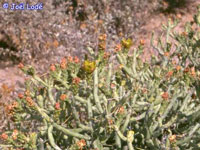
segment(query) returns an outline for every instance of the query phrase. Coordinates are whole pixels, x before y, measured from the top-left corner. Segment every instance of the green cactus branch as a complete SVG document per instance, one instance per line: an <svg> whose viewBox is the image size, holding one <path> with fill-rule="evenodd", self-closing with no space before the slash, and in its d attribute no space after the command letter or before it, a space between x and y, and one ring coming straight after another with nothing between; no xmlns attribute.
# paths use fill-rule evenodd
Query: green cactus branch
<svg viewBox="0 0 200 150"><path fill-rule="evenodd" d="M136 65L137 65L136 58L136 51L138 50L134 49L133 51L133 55L132 68L133 74L136 74L137 76Z"/></svg>
<svg viewBox="0 0 200 150"><path fill-rule="evenodd" d="M172 98L172 99L166 110L162 116L161 117L162 121L163 120L167 117L167 115L170 111L174 105L177 100L177 98L181 96L183 94L181 93L178 94ZM177 93L178 93L178 92L177 91Z"/></svg>
<svg viewBox="0 0 200 150"><path fill-rule="evenodd" d="M44 111L43 109L38 106L37 105L36 103L35 105L36 109L41 116L46 120L47 120L47 121L52 123L53 121Z"/></svg>
<svg viewBox="0 0 200 150"><path fill-rule="evenodd" d="M53 127L51 124L50 127L48 129L48 138L51 145L55 150L61 150L61 148L57 145L56 144L52 133L53 131Z"/></svg>
<svg viewBox="0 0 200 150"><path fill-rule="evenodd" d="M121 129L122 133L124 133L127 128L130 121L131 116L132 112L132 111L131 107L128 111L125 121Z"/></svg>
<svg viewBox="0 0 200 150"><path fill-rule="evenodd" d="M72 131L61 126L55 123L53 123L53 127L54 127L58 130L62 132L67 135L81 139L90 140L91 139L88 135L84 135L74 132L72 132Z"/></svg>
<svg viewBox="0 0 200 150"><path fill-rule="evenodd" d="M78 96L77 94L75 97L74 95L74 99L82 103L87 105L88 103L88 101L83 98ZM97 108L95 106L91 106L92 110L96 112L98 112Z"/></svg>
<svg viewBox="0 0 200 150"><path fill-rule="evenodd" d="M119 137L124 141L127 141L127 136L126 138L123 134L119 129L120 128L116 126L118 125L114 125L114 128Z"/></svg>
<svg viewBox="0 0 200 150"><path fill-rule="evenodd" d="M103 113L103 110L99 99L98 92L98 68L97 66L94 72L94 81L93 88L94 86L93 91L93 92L95 103L98 109L101 114Z"/></svg>
<svg viewBox="0 0 200 150"><path fill-rule="evenodd" d="M92 132L94 130L92 128L84 125L80 122L79 116L77 112L75 107L72 107L72 110L75 118L79 127L86 131L88 131Z"/></svg>
<svg viewBox="0 0 200 150"><path fill-rule="evenodd" d="M112 64L111 62L108 66L108 74L106 80L106 86L107 90L110 90L110 86L112 73Z"/></svg>
<svg viewBox="0 0 200 150"><path fill-rule="evenodd" d="M185 143L189 142L191 139L194 133L199 129L200 125L198 122L195 126L195 127L192 128L188 135L189 136L187 136L183 139L176 142L176 145L183 145Z"/></svg>

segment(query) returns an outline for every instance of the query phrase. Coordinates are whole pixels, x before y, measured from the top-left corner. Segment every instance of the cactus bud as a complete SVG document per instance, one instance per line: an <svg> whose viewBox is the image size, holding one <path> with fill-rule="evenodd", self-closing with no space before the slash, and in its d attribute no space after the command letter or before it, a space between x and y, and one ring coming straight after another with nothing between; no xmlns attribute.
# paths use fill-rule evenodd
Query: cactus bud
<svg viewBox="0 0 200 150"><path fill-rule="evenodd" d="M55 104L55 109L58 110L60 109L60 103L58 102L56 103Z"/></svg>
<svg viewBox="0 0 200 150"><path fill-rule="evenodd" d="M169 141L172 143L176 141L176 135L172 135L169 137Z"/></svg>
<svg viewBox="0 0 200 150"><path fill-rule="evenodd" d="M99 40L101 41L105 41L107 37L107 35L105 34L103 34L99 36Z"/></svg>
<svg viewBox="0 0 200 150"><path fill-rule="evenodd" d="M52 72L56 70L56 68L54 64L51 64L50 69Z"/></svg>
<svg viewBox="0 0 200 150"><path fill-rule="evenodd" d="M165 91L162 95L162 97L164 100L168 100L169 96L170 95L166 92Z"/></svg>
<svg viewBox="0 0 200 150"><path fill-rule="evenodd" d="M104 54L103 58L106 59L110 56L110 53L108 52L104 52Z"/></svg>
<svg viewBox="0 0 200 150"><path fill-rule="evenodd" d="M24 68L24 64L23 63L19 63L18 66L19 69L23 69Z"/></svg>
<svg viewBox="0 0 200 150"><path fill-rule="evenodd" d="M118 110L119 115L120 114L124 114L125 111L124 106L121 106Z"/></svg>
<svg viewBox="0 0 200 150"><path fill-rule="evenodd" d="M13 141L14 140L18 139L17 138L18 132L19 131L15 129L12 134Z"/></svg>
<svg viewBox="0 0 200 150"><path fill-rule="evenodd" d="M66 100L67 96L66 94L62 94L60 97L60 101L61 99L62 101Z"/></svg>
<svg viewBox="0 0 200 150"><path fill-rule="evenodd" d="M173 71L169 71L166 76L167 79L171 77L173 75Z"/></svg>
<svg viewBox="0 0 200 150"><path fill-rule="evenodd" d="M80 78L76 77L74 79L73 77L72 83L76 84L77 86L80 82Z"/></svg>
<svg viewBox="0 0 200 150"><path fill-rule="evenodd" d="M30 96L30 91L28 90L26 90L25 93L26 96Z"/></svg>
<svg viewBox="0 0 200 150"><path fill-rule="evenodd" d="M66 65L67 63L65 58L64 57L61 61L60 66L62 69L66 69Z"/></svg>
<svg viewBox="0 0 200 150"><path fill-rule="evenodd" d="M176 65L176 71L179 71L181 68L182 67L178 65L177 67Z"/></svg>
<svg viewBox="0 0 200 150"><path fill-rule="evenodd" d="M26 97L26 100L29 106L33 106L34 104L34 103L31 97L27 96L29 97Z"/></svg>
<svg viewBox="0 0 200 150"><path fill-rule="evenodd" d="M6 133L2 133L1 135L1 139L6 140L8 139L8 135Z"/></svg>
<svg viewBox="0 0 200 150"><path fill-rule="evenodd" d="M140 45L144 45L145 44L145 40L141 39L140 41Z"/></svg>
<svg viewBox="0 0 200 150"><path fill-rule="evenodd" d="M196 75L195 68L193 66L190 70L190 72L191 76L195 77Z"/></svg>
<svg viewBox="0 0 200 150"><path fill-rule="evenodd" d="M74 58L74 63L76 63L76 64L80 62L79 58L76 56Z"/></svg>
<svg viewBox="0 0 200 150"><path fill-rule="evenodd" d="M18 98L22 99L24 96L22 93L19 93L18 96Z"/></svg>
<svg viewBox="0 0 200 150"><path fill-rule="evenodd" d="M86 147L86 143L84 139L81 139L81 140L77 142L77 145L81 150L85 145Z"/></svg>
<svg viewBox="0 0 200 150"><path fill-rule="evenodd" d="M188 73L190 70L190 68L188 67L184 69L184 73Z"/></svg>
<svg viewBox="0 0 200 150"><path fill-rule="evenodd" d="M164 56L169 57L170 53L169 55L169 52L164 52Z"/></svg>
<svg viewBox="0 0 200 150"><path fill-rule="evenodd" d="M106 42L102 41L104 42L100 42L98 46L99 46L99 50L100 50L104 51L106 48Z"/></svg>
<svg viewBox="0 0 200 150"><path fill-rule="evenodd" d="M121 44L117 44L115 47L114 51L117 52L121 51Z"/></svg>
<svg viewBox="0 0 200 150"><path fill-rule="evenodd" d="M72 56L68 56L68 60L71 64L73 61L73 57Z"/></svg>

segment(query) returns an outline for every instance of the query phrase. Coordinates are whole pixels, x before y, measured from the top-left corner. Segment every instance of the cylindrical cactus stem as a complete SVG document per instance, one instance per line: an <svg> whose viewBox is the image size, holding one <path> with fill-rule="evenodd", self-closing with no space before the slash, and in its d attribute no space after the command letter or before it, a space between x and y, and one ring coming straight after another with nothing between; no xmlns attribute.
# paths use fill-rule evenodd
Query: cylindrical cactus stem
<svg viewBox="0 0 200 150"><path fill-rule="evenodd" d="M108 66L108 74L106 80L106 87L109 91L110 88L110 85L112 73L112 64L111 62Z"/></svg>
<svg viewBox="0 0 200 150"><path fill-rule="evenodd" d="M92 107L91 100L92 99L88 98L87 103L88 117L90 120L93 116L93 114Z"/></svg>
<svg viewBox="0 0 200 150"><path fill-rule="evenodd" d="M187 136L183 139L176 142L177 147L179 145L181 145L190 141L194 133L200 128L200 124L198 123L193 127L191 129L191 131L190 131L188 136Z"/></svg>
<svg viewBox="0 0 200 150"><path fill-rule="evenodd" d="M69 85L63 80L59 78L56 78L57 81L61 82L62 85L68 90L69 89Z"/></svg>
<svg viewBox="0 0 200 150"><path fill-rule="evenodd" d="M128 131L127 136L127 142L129 150L134 150L132 143L134 139L134 131Z"/></svg>
<svg viewBox="0 0 200 150"><path fill-rule="evenodd" d="M88 101L87 103L87 100L83 99L85 98L80 97L77 95L73 98L78 101L79 101L79 102L87 105ZM96 112L98 112L97 108L94 106L92 106L92 110Z"/></svg>
<svg viewBox="0 0 200 150"><path fill-rule="evenodd" d="M78 113L77 112L75 107L73 106L72 108L73 114L79 127L86 131L92 131L94 130L90 127L86 126L82 124L81 124Z"/></svg>
<svg viewBox="0 0 200 150"><path fill-rule="evenodd" d="M177 100L178 97L182 95L182 93L180 94L181 93L178 94L172 98L172 99L170 103L164 113L161 117L162 120L164 120L167 116L169 112L170 112L174 105Z"/></svg>
<svg viewBox="0 0 200 150"><path fill-rule="evenodd" d="M74 117L77 122L80 122L79 116L76 110L75 106L72 106L72 112Z"/></svg>
<svg viewBox="0 0 200 150"><path fill-rule="evenodd" d="M94 72L94 83L93 87L94 85L93 91L95 103L100 113L103 113L103 110L99 99L98 92L98 68L97 66Z"/></svg>
<svg viewBox="0 0 200 150"><path fill-rule="evenodd" d="M127 67L126 67L121 58L117 53L117 58L121 65L122 63L123 67L122 69L132 78L141 83L141 80L139 80L138 75L134 74L133 73L131 69Z"/></svg>
<svg viewBox="0 0 200 150"><path fill-rule="evenodd" d="M152 135L152 133L149 126L148 127L147 123L145 123L146 134L146 138L147 140L151 139Z"/></svg>
<svg viewBox="0 0 200 150"><path fill-rule="evenodd" d="M149 69L147 69L147 71L150 77L152 78L153 76L153 74L151 70Z"/></svg>
<svg viewBox="0 0 200 150"><path fill-rule="evenodd" d="M125 96L121 97L123 98L119 100L121 101L118 101L117 105L116 103L115 106L113 106L114 111L115 110L122 106L129 100L131 96L131 93L132 92L128 91Z"/></svg>
<svg viewBox="0 0 200 150"><path fill-rule="evenodd" d="M142 114L136 117L132 117L130 118L130 122L137 121L141 120L145 118L146 112L143 112Z"/></svg>
<svg viewBox="0 0 200 150"><path fill-rule="evenodd" d="M38 141L38 146L39 150L44 150L44 141L41 137Z"/></svg>
<svg viewBox="0 0 200 150"><path fill-rule="evenodd" d="M155 46L153 42L154 40L154 31L152 34L151 43L152 48L153 46L154 51L158 52L160 56L163 56L164 52L158 47ZM157 59L157 56L156 57Z"/></svg>
<svg viewBox="0 0 200 150"><path fill-rule="evenodd" d="M123 150L128 150L128 146L123 146Z"/></svg>
<svg viewBox="0 0 200 150"><path fill-rule="evenodd" d="M134 150L134 148L132 144L133 143L127 142L128 144L128 149L130 150Z"/></svg>
<svg viewBox="0 0 200 150"><path fill-rule="evenodd" d="M78 123L78 126L84 130L82 131L88 131L93 132L93 128L91 127L86 126L80 123Z"/></svg>
<svg viewBox="0 0 200 150"><path fill-rule="evenodd" d="M76 99L74 100L77 100L82 103L85 104L87 104L87 100L83 99L85 98L80 97L77 95L73 97Z"/></svg>
<svg viewBox="0 0 200 150"><path fill-rule="evenodd" d="M117 126L118 125L114 125L114 128L119 137L124 141L127 141L127 139L121 132Z"/></svg>
<svg viewBox="0 0 200 150"><path fill-rule="evenodd" d="M53 107L55 105L55 101L52 94L52 89L49 85L48 90L48 96L50 101Z"/></svg>
<svg viewBox="0 0 200 150"><path fill-rule="evenodd" d="M132 70L134 74L137 74L136 67L137 64L136 59L136 51L138 50L134 49L133 52L133 57L132 66Z"/></svg>
<svg viewBox="0 0 200 150"><path fill-rule="evenodd" d="M135 93L132 100L131 101L131 107L133 107L134 106L137 99L138 95L139 94Z"/></svg>
<svg viewBox="0 0 200 150"><path fill-rule="evenodd" d="M109 115L111 113L114 112L113 107L115 107L116 103L115 101L108 101L108 104L107 109Z"/></svg>
<svg viewBox="0 0 200 150"><path fill-rule="evenodd" d="M91 139L88 135L84 135L74 132L59 125L55 123L53 123L53 126L57 129L61 131L65 134L70 136L79 138L80 139L90 140Z"/></svg>
<svg viewBox="0 0 200 150"><path fill-rule="evenodd" d="M44 118L43 121L44 125L43 125L39 127L38 128L39 132L40 130L40 135L43 136L47 133L48 125L46 120Z"/></svg>
<svg viewBox="0 0 200 150"><path fill-rule="evenodd" d="M190 116L194 114L197 114L200 110L200 106L199 106L194 109L196 110L187 111L187 115L185 116Z"/></svg>
<svg viewBox="0 0 200 150"><path fill-rule="evenodd" d="M50 147L49 143L46 143L46 150L53 150L51 146Z"/></svg>
<svg viewBox="0 0 200 150"><path fill-rule="evenodd" d="M149 77L150 78L148 73L143 73L142 75L146 81L149 81Z"/></svg>
<svg viewBox="0 0 200 150"><path fill-rule="evenodd" d="M127 64L127 58L126 60L127 56L126 58L123 53L119 52L119 54L124 64Z"/></svg>
<svg viewBox="0 0 200 150"><path fill-rule="evenodd" d="M146 139L146 143L150 149L154 149L155 147L154 143L151 139L148 139L147 141Z"/></svg>
<svg viewBox="0 0 200 150"><path fill-rule="evenodd" d="M43 110L43 108L42 110L39 106L38 107L36 103L35 105L36 109L38 112L42 117L44 119L48 122L53 122L53 121Z"/></svg>
<svg viewBox="0 0 200 150"><path fill-rule="evenodd" d="M164 128L168 128L174 123L175 123L176 120L177 122L178 115L176 114L177 115L173 116L169 122L163 125Z"/></svg>
<svg viewBox="0 0 200 150"><path fill-rule="evenodd" d="M81 128L76 128L72 129L69 129L70 131L79 133L85 131ZM65 136L66 136L66 135L65 134Z"/></svg>
<svg viewBox="0 0 200 150"><path fill-rule="evenodd" d="M129 68L126 67L125 64L122 59L120 55L118 54L117 53L117 58L119 62L119 63L123 65L123 68L127 74L131 77L135 78L135 77Z"/></svg>
<svg viewBox="0 0 200 150"><path fill-rule="evenodd" d="M127 127L129 123L132 111L131 107L128 111L128 113L126 117L125 121L121 129L122 133L124 133L127 128Z"/></svg>
<svg viewBox="0 0 200 150"><path fill-rule="evenodd" d="M48 138L51 145L55 150L61 150L61 148L57 145L56 144L52 133L53 131L53 127L51 124L50 127L48 129Z"/></svg>
<svg viewBox="0 0 200 150"><path fill-rule="evenodd" d="M123 96L124 93L123 86L120 86L119 89L119 100L121 100L122 99L124 95Z"/></svg>
<svg viewBox="0 0 200 150"><path fill-rule="evenodd" d="M41 78L36 75L35 76L34 74L33 79L39 82L40 83L41 83L46 87L50 86L41 79Z"/></svg>
<svg viewBox="0 0 200 150"><path fill-rule="evenodd" d="M91 47L87 47L87 51L89 52L91 56L95 57L95 55L94 51Z"/></svg>
<svg viewBox="0 0 200 150"><path fill-rule="evenodd" d="M115 133L115 143L118 149L119 147L121 149L122 144L121 146L121 140L117 133Z"/></svg>
<svg viewBox="0 0 200 150"><path fill-rule="evenodd" d="M44 97L43 99L42 95L38 95L40 96L37 96L37 102L39 106L39 107L44 108Z"/></svg>
<svg viewBox="0 0 200 150"><path fill-rule="evenodd" d="M117 92L117 89L114 89L113 94L113 98L118 101L119 101L119 96Z"/></svg>

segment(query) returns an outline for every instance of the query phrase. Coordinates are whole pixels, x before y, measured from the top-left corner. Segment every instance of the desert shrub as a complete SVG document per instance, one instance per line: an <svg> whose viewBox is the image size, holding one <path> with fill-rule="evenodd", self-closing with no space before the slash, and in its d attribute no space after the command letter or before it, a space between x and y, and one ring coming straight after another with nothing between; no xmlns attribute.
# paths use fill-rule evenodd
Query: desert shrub
<svg viewBox="0 0 200 150"><path fill-rule="evenodd" d="M134 51L129 51L132 44L132 39L124 39L118 43L113 51L113 55L117 58L118 66L114 67L111 57L103 46L98 46L98 53L95 53L93 49L89 47L88 50L90 58L86 57L82 63L77 57L73 57L63 58L59 63L50 65L50 70L47 75L41 77L32 66L25 66L20 63L19 68L32 78L26 82L26 91L19 94L15 102L7 107L7 111L15 125L0 135L5 143L13 149L54 149L58 150L63 149L106 149L110 150L115 149L175 149L179 150L184 149L199 149L200 139L200 126L199 121L200 117L200 71L199 31L200 21L200 8L198 14L194 17L194 21L186 24L184 33L176 33L173 29L177 23L171 21L165 26L167 33L165 42L159 41L157 46L152 43L153 48L157 51L157 55L153 55L150 62L143 62L141 58L143 50L143 41ZM104 33L99 39L99 44L102 45L106 42L106 36ZM34 121L34 127L25 122L29 120ZM169 42L171 38L177 41L173 43Z"/></svg>

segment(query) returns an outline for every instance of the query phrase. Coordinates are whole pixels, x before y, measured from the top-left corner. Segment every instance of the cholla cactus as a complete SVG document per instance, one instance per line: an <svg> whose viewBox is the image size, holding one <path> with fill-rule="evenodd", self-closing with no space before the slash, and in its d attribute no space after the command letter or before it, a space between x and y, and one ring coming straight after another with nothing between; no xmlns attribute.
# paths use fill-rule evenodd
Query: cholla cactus
<svg viewBox="0 0 200 150"><path fill-rule="evenodd" d="M62 59L61 63L51 65L49 74L44 77L40 77L32 67L24 66L20 69L32 77L27 86L27 90L24 95L20 94L15 107L12 107L12 117L15 118L16 127L22 137L18 140L12 139L13 132L2 133L2 137L6 143L12 145L13 148L36 149L56 149L54 150L69 149L73 150L78 149L97 149L101 150L126 149L132 150L137 149L199 149L200 123L199 125L200 113L199 95L200 86L199 63L200 53L198 43L200 38L198 32L194 32L189 24L185 30L187 36L170 31L176 25L169 23L167 27L167 44L161 43L157 47L152 45L154 49L158 51L159 56L152 56L150 63L141 61L140 57L143 50L143 45L134 50L132 55L128 55L130 47L132 43L130 39L122 41L122 45L115 50L115 54L119 65L118 69L114 69L112 62L104 58L102 49L96 56L90 47L88 50L90 54L94 59L94 63L86 59L81 65L79 61L73 62L74 58L67 59ZM37 131L34 132L34 136L26 133L20 123L24 122L28 119L37 121ZM170 54L171 45L169 41L169 36L177 40L175 53ZM84 78L78 78L81 73L85 74ZM175 56L178 56L178 61L174 62ZM189 65L186 64L187 60L189 60Z"/></svg>

